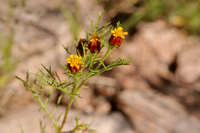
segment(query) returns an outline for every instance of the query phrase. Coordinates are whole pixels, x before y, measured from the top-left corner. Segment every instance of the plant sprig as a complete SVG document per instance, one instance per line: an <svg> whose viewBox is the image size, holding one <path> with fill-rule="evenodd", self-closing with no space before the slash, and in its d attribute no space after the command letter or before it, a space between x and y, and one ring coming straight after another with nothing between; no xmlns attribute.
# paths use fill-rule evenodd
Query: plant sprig
<svg viewBox="0 0 200 133"><path fill-rule="evenodd" d="M80 40L76 46L76 54L72 55L68 48L65 48L67 54L70 54L68 60L67 58L67 63L64 67L64 73L67 78L62 80L57 73L53 71L51 67L45 67L43 64L42 67L39 71L34 78L34 82L32 83L29 77L29 73L26 74L26 78L24 79L17 77L29 91L31 91L34 97L40 105L41 109L45 112L53 124L56 130L56 133L61 133L69 114L69 112L73 103L79 95L80 90L86 83L89 79L104 72L112 70L115 67L123 65L127 65L130 63L125 59L119 59L115 61L111 61L107 66L104 62L110 55L112 51L117 48L121 45L125 35L127 35L127 32L123 32L123 29L118 22L117 27L113 27L109 24L100 27L100 22L101 16L99 16L96 24L94 27L94 23L92 20L91 23L93 28L92 31L89 31L85 38ZM52 90L57 90L63 93L57 100L57 104L60 104L64 94L69 97L68 103L65 108L61 121L60 122L61 115L56 119L54 114L56 113L56 107L53 112L49 111L47 107L48 101L49 103L49 98L54 91ZM95 130L90 129L88 125L90 125L85 123L80 123L76 118L76 124L74 128L69 133L75 133L78 131L84 132L87 131L94 132ZM46 99L42 96L45 88L52 88ZM107 31L111 31L110 33ZM44 132L44 128L42 131Z"/></svg>

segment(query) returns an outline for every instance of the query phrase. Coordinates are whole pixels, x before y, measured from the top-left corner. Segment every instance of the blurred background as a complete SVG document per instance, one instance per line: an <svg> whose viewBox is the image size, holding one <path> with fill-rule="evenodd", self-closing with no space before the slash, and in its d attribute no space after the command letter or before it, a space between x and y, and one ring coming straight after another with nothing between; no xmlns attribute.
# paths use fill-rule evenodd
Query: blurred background
<svg viewBox="0 0 200 133"><path fill-rule="evenodd" d="M63 46L69 47L73 45L74 40L84 36L90 27L90 20L96 21L99 13L102 12L102 18L101 25L110 22L113 24L120 21L124 28L130 33L119 49L113 51L112 56L117 57L130 58L131 65L119 67L103 74L90 80L88 84L88 88L83 88L80 93L80 97L74 105L68 123L64 130L71 129L74 125L73 121L76 114L80 115L82 121L92 122L92 126L100 133L200 133L200 24L200 0L91 0L0 0L0 133L7 133L40 133L40 119L46 120L46 128L49 133L53 133L52 128L47 119L42 112L38 112L38 106L31 93L26 90L19 81L15 80L15 75L24 77L26 72L36 73L43 63L46 66L52 66L54 71L57 71L64 79L63 71L61 66L66 63L66 54ZM55 105L56 101L61 93L56 90L50 100L50 109ZM67 103L67 97L64 97L58 110L63 112L63 108ZM44 98L48 93L49 89L44 91Z"/></svg>

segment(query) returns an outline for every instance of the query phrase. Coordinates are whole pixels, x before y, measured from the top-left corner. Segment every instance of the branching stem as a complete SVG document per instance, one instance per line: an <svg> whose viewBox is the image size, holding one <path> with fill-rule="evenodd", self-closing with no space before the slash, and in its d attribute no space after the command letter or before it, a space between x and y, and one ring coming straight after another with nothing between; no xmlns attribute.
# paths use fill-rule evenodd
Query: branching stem
<svg viewBox="0 0 200 133"><path fill-rule="evenodd" d="M109 46L105 54L102 58L102 59L96 68L97 69L99 69L101 65L102 65L104 61L107 57L111 51L113 49L110 47Z"/></svg>

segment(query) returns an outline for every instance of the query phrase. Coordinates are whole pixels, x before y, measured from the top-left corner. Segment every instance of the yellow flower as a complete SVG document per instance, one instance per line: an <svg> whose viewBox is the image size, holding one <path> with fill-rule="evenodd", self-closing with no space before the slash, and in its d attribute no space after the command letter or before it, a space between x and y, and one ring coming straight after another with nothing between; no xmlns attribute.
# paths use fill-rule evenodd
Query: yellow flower
<svg viewBox="0 0 200 133"><path fill-rule="evenodd" d="M67 57L68 67L71 71L72 72L77 72L81 70L81 65L82 63L81 58L82 60L81 56L74 55L70 55L70 56L68 59Z"/></svg>
<svg viewBox="0 0 200 133"><path fill-rule="evenodd" d="M119 28L115 28L114 30L111 30L111 36L109 40L109 44L113 46L116 46L120 47L124 38L126 37L124 36L128 34L128 32L123 32L123 28L121 27L117 27Z"/></svg>
<svg viewBox="0 0 200 133"><path fill-rule="evenodd" d="M117 27L119 28L114 28L116 29L112 30L111 31L112 36L117 37L119 37L123 39L125 38L125 35L128 35L128 32L123 32L123 28L121 27Z"/></svg>

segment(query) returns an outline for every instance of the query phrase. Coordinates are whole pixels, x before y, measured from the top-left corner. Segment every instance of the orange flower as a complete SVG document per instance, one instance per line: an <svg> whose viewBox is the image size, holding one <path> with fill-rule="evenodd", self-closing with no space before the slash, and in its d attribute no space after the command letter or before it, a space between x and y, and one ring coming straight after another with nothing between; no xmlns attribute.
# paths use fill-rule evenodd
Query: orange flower
<svg viewBox="0 0 200 133"><path fill-rule="evenodd" d="M68 64L67 65L69 69L72 73L77 72L79 72L81 70L81 66L82 62L81 59L83 59L79 56L75 55L70 55L69 59L68 57L67 60Z"/></svg>
<svg viewBox="0 0 200 133"><path fill-rule="evenodd" d="M94 33L93 34L90 39L88 45L88 47L91 52L91 53L100 52L101 46L100 37L96 35L98 34Z"/></svg>
<svg viewBox="0 0 200 133"><path fill-rule="evenodd" d="M76 50L77 48L77 53L78 53L82 56L84 56L83 46L86 46L85 48L87 48L87 41L86 39L81 39L79 40ZM85 49L85 53L87 53L87 49Z"/></svg>
<svg viewBox="0 0 200 133"><path fill-rule="evenodd" d="M111 36L109 40L110 45L114 46L118 45L116 46L120 47L123 40L124 38L125 40L125 35L129 34L127 33L129 32L123 32L123 28L121 27L119 27L113 30L111 30Z"/></svg>

